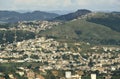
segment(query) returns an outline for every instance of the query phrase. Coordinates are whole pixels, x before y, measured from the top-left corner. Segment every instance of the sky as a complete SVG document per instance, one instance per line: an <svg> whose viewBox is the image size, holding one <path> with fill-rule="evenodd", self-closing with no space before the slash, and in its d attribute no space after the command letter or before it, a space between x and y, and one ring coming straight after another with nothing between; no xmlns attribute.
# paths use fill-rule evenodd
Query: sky
<svg viewBox="0 0 120 79"><path fill-rule="evenodd" d="M69 10L86 9L87 9L95 11L120 11L120 0L0 0L0 10L26 10L33 11L35 10L48 11L60 10L61 11L66 10L70 11Z"/></svg>

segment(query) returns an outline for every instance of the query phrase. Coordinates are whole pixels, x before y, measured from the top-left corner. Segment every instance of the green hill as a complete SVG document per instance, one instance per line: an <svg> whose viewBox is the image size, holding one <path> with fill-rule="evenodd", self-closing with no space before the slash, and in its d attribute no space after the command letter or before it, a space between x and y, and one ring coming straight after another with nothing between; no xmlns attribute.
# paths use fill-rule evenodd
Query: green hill
<svg viewBox="0 0 120 79"><path fill-rule="evenodd" d="M57 26L54 26L53 28L43 31L40 32L40 36L45 36L49 38L51 38L51 37L56 39L60 41L73 42L85 41L88 42L95 44L120 44L120 33L113 30L103 25L98 24L90 22L89 22L85 20L77 19L79 20L70 21Z"/></svg>
<svg viewBox="0 0 120 79"><path fill-rule="evenodd" d="M97 13L92 13L92 14L87 16L87 21L99 24L104 25L116 31L120 32L120 15L117 13L106 13L100 12L102 13L99 12Z"/></svg>

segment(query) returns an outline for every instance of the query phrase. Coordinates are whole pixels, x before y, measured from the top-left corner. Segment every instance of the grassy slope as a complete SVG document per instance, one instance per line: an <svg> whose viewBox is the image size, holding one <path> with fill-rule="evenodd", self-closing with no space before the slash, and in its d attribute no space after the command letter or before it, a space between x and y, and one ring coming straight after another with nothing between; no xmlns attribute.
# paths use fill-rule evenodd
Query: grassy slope
<svg viewBox="0 0 120 79"><path fill-rule="evenodd" d="M51 29L44 31L43 30L40 34L41 36L54 37L60 39L58 40L71 41L77 41L86 40L93 43L93 42L97 42L98 41L99 43L99 40L109 40L111 39L116 40L120 40L120 35L119 37L120 33L115 31L114 31L109 28L102 25L89 22L88 22L84 20L77 20L75 21L71 21L58 26L54 27Z"/></svg>

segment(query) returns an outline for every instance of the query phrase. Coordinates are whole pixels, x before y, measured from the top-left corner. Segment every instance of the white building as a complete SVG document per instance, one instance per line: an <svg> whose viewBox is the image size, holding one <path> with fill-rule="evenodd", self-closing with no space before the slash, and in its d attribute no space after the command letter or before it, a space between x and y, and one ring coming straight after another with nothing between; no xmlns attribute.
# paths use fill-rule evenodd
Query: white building
<svg viewBox="0 0 120 79"><path fill-rule="evenodd" d="M96 79L96 74L91 74L91 79Z"/></svg>
<svg viewBox="0 0 120 79"><path fill-rule="evenodd" d="M66 73L65 71L65 76L67 79L71 78L71 73L72 72L68 71Z"/></svg>

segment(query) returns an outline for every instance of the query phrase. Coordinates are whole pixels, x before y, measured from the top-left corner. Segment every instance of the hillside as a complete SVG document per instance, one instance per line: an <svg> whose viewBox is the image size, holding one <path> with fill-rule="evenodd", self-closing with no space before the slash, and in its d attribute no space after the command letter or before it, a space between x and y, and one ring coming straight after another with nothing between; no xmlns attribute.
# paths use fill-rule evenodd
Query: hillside
<svg viewBox="0 0 120 79"><path fill-rule="evenodd" d="M53 20L57 21L55 20L59 21L63 21L61 22L68 21L80 18L85 19L89 22L95 23L98 24L103 25L112 29L113 30L118 31L116 32L120 32L120 12L107 12L109 13L101 12L93 12L89 10L81 9L83 10L79 10L75 12L64 15L59 16L53 19Z"/></svg>
<svg viewBox="0 0 120 79"><path fill-rule="evenodd" d="M81 16L84 15L89 14L87 13L91 13L91 11L90 10L82 9L80 10L78 10L75 12L64 15L59 16L53 19L53 20L62 21L69 21L75 19L76 19Z"/></svg>
<svg viewBox="0 0 120 79"><path fill-rule="evenodd" d="M110 28L107 27L99 24L97 24L83 20L78 20L80 19L73 21L71 21L67 22L52 28L53 29L50 29L40 32L40 36L45 36L49 38L51 37L56 39L60 41L73 42L84 41L89 42L95 44L120 44L120 33L110 29Z"/></svg>
<svg viewBox="0 0 120 79"><path fill-rule="evenodd" d="M105 13L101 12L103 13L97 12L99 13L93 13L88 15L87 17L87 21L99 24L106 26L112 29L113 30L120 32L120 16L119 12Z"/></svg>
<svg viewBox="0 0 120 79"><path fill-rule="evenodd" d="M36 11L32 12L21 13L13 11L0 11L0 21L3 22L14 22L23 21L27 21L40 20L48 20L54 18L58 16L58 14L53 13L49 13L40 11Z"/></svg>

